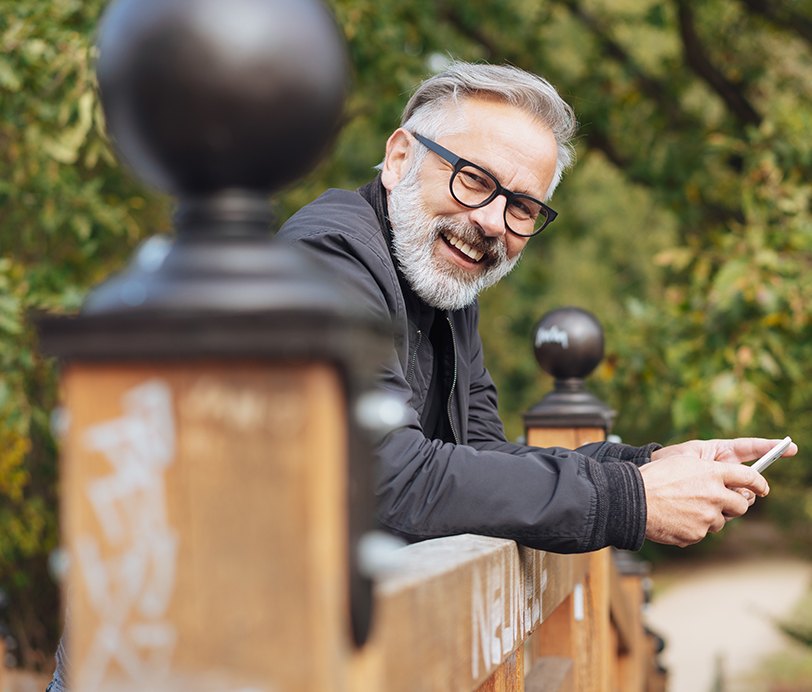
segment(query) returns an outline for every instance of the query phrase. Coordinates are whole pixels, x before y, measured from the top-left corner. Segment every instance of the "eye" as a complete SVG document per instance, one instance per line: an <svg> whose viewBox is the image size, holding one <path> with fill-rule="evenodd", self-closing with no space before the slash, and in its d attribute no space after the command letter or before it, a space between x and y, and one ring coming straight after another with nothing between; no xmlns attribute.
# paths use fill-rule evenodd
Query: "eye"
<svg viewBox="0 0 812 692"><path fill-rule="evenodd" d="M470 190L488 192L493 189L493 182L480 172L470 168L462 168L459 172L457 177L464 186Z"/></svg>
<svg viewBox="0 0 812 692"><path fill-rule="evenodd" d="M537 204L529 200L519 198L512 200L509 206L509 211L515 218L523 220L532 219L536 219L541 211L541 207Z"/></svg>

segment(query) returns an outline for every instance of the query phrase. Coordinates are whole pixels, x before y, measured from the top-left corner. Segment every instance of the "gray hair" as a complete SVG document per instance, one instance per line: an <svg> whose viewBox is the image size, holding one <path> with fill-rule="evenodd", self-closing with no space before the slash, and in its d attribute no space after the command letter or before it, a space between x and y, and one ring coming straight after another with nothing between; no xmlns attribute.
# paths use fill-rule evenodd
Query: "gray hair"
<svg viewBox="0 0 812 692"><path fill-rule="evenodd" d="M453 118L449 118L448 106L471 96L487 96L519 108L549 127L555 138L558 150L556 170L546 196L550 197L567 169L574 163L575 153L571 141L577 129L577 121L573 110L560 96L555 88L545 79L515 67L507 65L476 64L454 61L442 72L424 81L415 91L406 105L401 120L401 127L412 132L416 131L430 139L450 134L457 125ZM419 152L415 162L416 166L420 164L426 152Z"/></svg>

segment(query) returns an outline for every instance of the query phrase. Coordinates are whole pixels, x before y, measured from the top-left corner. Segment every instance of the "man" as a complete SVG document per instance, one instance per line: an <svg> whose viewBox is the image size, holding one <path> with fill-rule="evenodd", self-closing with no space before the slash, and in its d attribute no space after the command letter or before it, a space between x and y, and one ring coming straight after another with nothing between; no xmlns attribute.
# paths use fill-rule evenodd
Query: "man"
<svg viewBox="0 0 812 692"><path fill-rule="evenodd" d="M363 309L394 324L392 358L380 368L380 386L405 404L407 423L387 436L378 448L377 496L380 521L392 531L414 540L468 532L513 539L529 546L559 552L591 551L608 545L637 550L645 539L684 546L700 540L710 531L720 531L728 519L744 514L757 496L769 492L764 477L737 462L750 461L770 449L772 441L752 438L690 442L665 448L652 444L640 448L604 442L573 450L536 448L507 443L498 417L494 385L484 365L478 330L477 293L503 278L514 267L528 241L557 216L546 203L573 158L570 141L577 126L573 112L547 81L512 67L457 63L421 84L406 106L401 125L389 138L378 178L355 192L332 190L291 217L277 236L298 245L326 267L336 280L355 290Z"/></svg>

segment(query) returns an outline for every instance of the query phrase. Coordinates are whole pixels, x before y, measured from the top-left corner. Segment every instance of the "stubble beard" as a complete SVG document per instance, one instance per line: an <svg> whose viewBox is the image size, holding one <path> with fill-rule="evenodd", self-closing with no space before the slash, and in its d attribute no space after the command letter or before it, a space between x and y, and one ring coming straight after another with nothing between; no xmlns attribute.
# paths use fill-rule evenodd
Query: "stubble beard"
<svg viewBox="0 0 812 692"><path fill-rule="evenodd" d="M427 304L443 310L458 310L472 304L481 291L500 281L517 265L520 255L509 260L504 239L487 237L475 226L460 220L441 216L433 217L424 208L417 171L413 168L390 193L388 203L389 218L392 228L393 253L399 268L414 292ZM480 271L473 273L442 258L437 251L437 242L446 242L439 237L444 233L455 235L485 254L480 261Z"/></svg>

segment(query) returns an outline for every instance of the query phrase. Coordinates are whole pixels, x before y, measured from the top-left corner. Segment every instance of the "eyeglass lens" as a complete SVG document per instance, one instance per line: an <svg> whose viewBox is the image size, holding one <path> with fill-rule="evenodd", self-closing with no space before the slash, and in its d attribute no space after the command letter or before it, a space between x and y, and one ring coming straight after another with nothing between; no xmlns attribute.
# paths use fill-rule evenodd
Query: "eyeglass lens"
<svg viewBox="0 0 812 692"><path fill-rule="evenodd" d="M471 165L464 165L452 175L451 184L451 191L456 200L465 206L478 207L490 202L496 195L498 190L496 181L484 171ZM521 235L531 235L545 224L547 220L546 209L537 201L529 197L514 194L509 196L505 212L505 220L510 230Z"/></svg>

